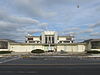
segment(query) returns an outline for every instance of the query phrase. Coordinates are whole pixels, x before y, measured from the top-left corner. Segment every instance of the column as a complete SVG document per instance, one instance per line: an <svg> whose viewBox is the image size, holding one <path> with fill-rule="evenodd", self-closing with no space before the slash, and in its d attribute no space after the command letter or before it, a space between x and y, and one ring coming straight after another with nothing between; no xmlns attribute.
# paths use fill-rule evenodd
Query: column
<svg viewBox="0 0 100 75"><path fill-rule="evenodd" d="M72 43L72 41L70 39L70 43Z"/></svg>
<svg viewBox="0 0 100 75"><path fill-rule="evenodd" d="M57 38L58 36L56 32L55 31L54 38L54 43L57 43Z"/></svg>
<svg viewBox="0 0 100 75"><path fill-rule="evenodd" d="M51 39L51 41L50 41L52 45L52 36L50 37Z"/></svg>

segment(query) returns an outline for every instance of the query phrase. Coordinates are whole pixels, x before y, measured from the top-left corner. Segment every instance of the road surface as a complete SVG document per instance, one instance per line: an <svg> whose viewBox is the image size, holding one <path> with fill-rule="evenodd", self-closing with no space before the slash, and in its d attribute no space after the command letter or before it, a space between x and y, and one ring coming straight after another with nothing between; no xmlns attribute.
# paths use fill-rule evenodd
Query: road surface
<svg viewBox="0 0 100 75"><path fill-rule="evenodd" d="M81 64L77 65L79 64L75 65L34 65L30 64L32 65L0 65L0 75L100 75L100 65L79 65Z"/></svg>
<svg viewBox="0 0 100 75"><path fill-rule="evenodd" d="M100 75L100 58L97 59L93 58L85 58L69 57L41 57L43 58L39 57L38 58L36 57L29 58L13 57L8 57L6 58L1 58L0 61L1 62L0 65L0 75Z"/></svg>

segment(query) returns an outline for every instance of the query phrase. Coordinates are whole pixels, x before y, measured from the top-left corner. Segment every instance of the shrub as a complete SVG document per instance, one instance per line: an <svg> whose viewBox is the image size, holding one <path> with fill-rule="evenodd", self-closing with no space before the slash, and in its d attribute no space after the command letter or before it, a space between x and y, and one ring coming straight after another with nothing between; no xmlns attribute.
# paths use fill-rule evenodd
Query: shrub
<svg viewBox="0 0 100 75"><path fill-rule="evenodd" d="M44 53L44 50L38 49L34 49L36 50L32 50L31 53Z"/></svg>
<svg viewBox="0 0 100 75"><path fill-rule="evenodd" d="M0 51L0 54L8 54L12 52L13 51Z"/></svg>
<svg viewBox="0 0 100 75"><path fill-rule="evenodd" d="M67 53L63 50L60 51L61 54L65 53Z"/></svg>
<svg viewBox="0 0 100 75"><path fill-rule="evenodd" d="M48 52L54 52L54 50L48 50Z"/></svg>
<svg viewBox="0 0 100 75"><path fill-rule="evenodd" d="M92 51L87 51L87 53L94 54L99 54L100 52L100 51L94 51L96 50Z"/></svg>

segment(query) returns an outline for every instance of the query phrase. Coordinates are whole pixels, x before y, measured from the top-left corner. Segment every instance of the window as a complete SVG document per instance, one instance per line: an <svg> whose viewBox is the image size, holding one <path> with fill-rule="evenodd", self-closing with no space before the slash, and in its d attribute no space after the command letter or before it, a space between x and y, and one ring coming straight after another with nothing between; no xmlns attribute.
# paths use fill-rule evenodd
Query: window
<svg viewBox="0 0 100 75"><path fill-rule="evenodd" d="M70 43L70 41L62 41L65 43Z"/></svg>
<svg viewBox="0 0 100 75"><path fill-rule="evenodd" d="M35 43L35 41L29 41L29 43Z"/></svg>
<svg viewBox="0 0 100 75"><path fill-rule="evenodd" d="M2 41L0 41L0 49L8 49L8 42Z"/></svg>
<svg viewBox="0 0 100 75"><path fill-rule="evenodd" d="M51 37L49 35L49 41L51 41Z"/></svg>
<svg viewBox="0 0 100 75"><path fill-rule="evenodd" d="M100 49L100 41L93 41L95 42L91 42L92 46L92 49Z"/></svg>
<svg viewBox="0 0 100 75"><path fill-rule="evenodd" d="M59 41L59 43L62 43L62 41Z"/></svg>
<svg viewBox="0 0 100 75"><path fill-rule="evenodd" d="M40 40L42 40L42 36L40 36Z"/></svg>
<svg viewBox="0 0 100 75"><path fill-rule="evenodd" d="M40 43L40 41L37 41L37 43Z"/></svg>
<svg viewBox="0 0 100 75"><path fill-rule="evenodd" d="M54 43L54 36L52 36L52 43Z"/></svg>
<svg viewBox="0 0 100 75"><path fill-rule="evenodd" d="M33 38L28 38L28 40L33 40Z"/></svg>
<svg viewBox="0 0 100 75"><path fill-rule="evenodd" d="M66 38L66 40L71 40L71 38Z"/></svg>
<svg viewBox="0 0 100 75"><path fill-rule="evenodd" d="M45 42L46 44L49 43L47 44L51 43L50 44L54 43L54 36L52 35L46 35L45 38Z"/></svg>
<svg viewBox="0 0 100 75"><path fill-rule="evenodd" d="M45 36L45 43L47 43L47 36Z"/></svg>

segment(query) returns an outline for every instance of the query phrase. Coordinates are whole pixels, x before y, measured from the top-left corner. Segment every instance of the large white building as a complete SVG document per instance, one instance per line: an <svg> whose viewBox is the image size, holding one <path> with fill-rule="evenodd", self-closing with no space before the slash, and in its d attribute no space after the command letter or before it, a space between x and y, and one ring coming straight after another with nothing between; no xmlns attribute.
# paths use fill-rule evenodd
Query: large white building
<svg viewBox="0 0 100 75"><path fill-rule="evenodd" d="M44 48L42 49L47 51L50 50L55 50L53 51L57 50L57 45L62 44L68 44L73 43L74 39L74 36L60 36L56 33L58 32L52 31L46 31L42 32L40 36L35 36L27 35L26 38L26 43L31 44L39 44L43 46ZM63 49L62 48L62 50L63 50Z"/></svg>
<svg viewBox="0 0 100 75"><path fill-rule="evenodd" d="M58 52L64 50L62 51L68 52L72 52L70 53L75 52L75 53L78 52L85 52L86 44L84 43L74 43L74 36L60 36L56 33L58 32L52 31L46 31L42 32L40 36L36 36L28 35L26 36L25 43L20 43L10 42L8 41L6 49L1 48L0 50L8 50L16 52L31 52L33 50L37 49L41 49L45 51L54 50L52 51Z"/></svg>
<svg viewBox="0 0 100 75"><path fill-rule="evenodd" d="M74 39L74 36L60 36L56 33L58 32L52 31L46 31L42 32L43 33L39 36L35 36L27 35L26 38L26 43L31 43L40 44L38 43L45 44L56 44L60 43L58 44L65 43L73 43Z"/></svg>

